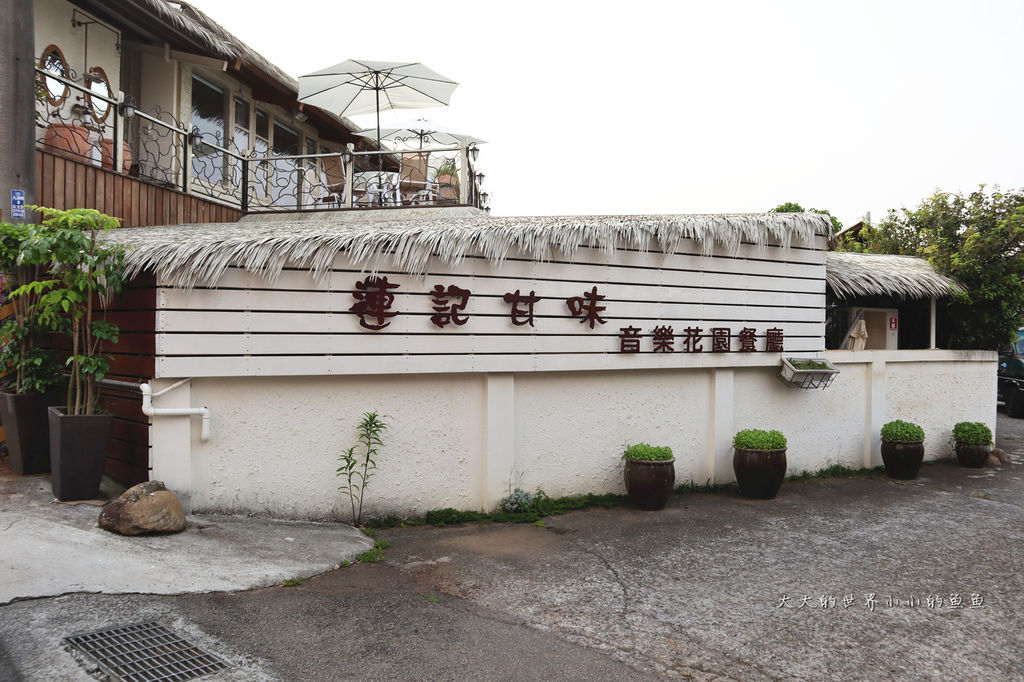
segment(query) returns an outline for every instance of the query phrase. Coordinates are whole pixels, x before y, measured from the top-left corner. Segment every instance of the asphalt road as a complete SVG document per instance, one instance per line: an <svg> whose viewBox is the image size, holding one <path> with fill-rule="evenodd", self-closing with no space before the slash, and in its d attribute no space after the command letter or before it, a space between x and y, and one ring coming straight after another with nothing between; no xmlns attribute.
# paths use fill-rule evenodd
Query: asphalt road
<svg viewBox="0 0 1024 682"><path fill-rule="evenodd" d="M299 585L242 592L172 596L76 594L15 602L0 608L0 678L30 680L91 679L60 643L63 636L153 619L225 659L233 667L209 680L460 679L588 679L885 680L943 679L1024 680L1024 579L1020 571L1024 550L1024 422L999 414L997 441L1013 460L999 469L967 470L948 462L926 465L916 481L898 482L884 477L788 482L774 501L748 501L732 493L679 495L661 513L621 509L584 511L550 519L545 527L484 524L396 529L380 533L391 542L385 562L331 570Z"/></svg>

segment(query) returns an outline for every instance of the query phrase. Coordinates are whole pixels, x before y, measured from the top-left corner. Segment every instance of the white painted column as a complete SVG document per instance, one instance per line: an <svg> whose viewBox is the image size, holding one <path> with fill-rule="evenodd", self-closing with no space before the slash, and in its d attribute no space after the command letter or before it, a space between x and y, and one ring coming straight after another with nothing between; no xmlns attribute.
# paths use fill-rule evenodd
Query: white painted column
<svg viewBox="0 0 1024 682"><path fill-rule="evenodd" d="M192 478L191 417L151 416L150 439L152 446L152 479L164 482L167 488L179 497L187 513L192 511ZM186 383L154 399L154 406L171 408L176 407L191 407L191 383ZM155 393L175 383L178 379L154 379L151 383Z"/></svg>
<svg viewBox="0 0 1024 682"><path fill-rule="evenodd" d="M717 484L728 483L735 479L732 464L732 438L734 434L734 370L723 368L711 371L710 384L708 438L706 449L707 478Z"/></svg>
<svg viewBox="0 0 1024 682"><path fill-rule="evenodd" d="M930 296L930 336L929 349L936 349L936 296Z"/></svg>
<svg viewBox="0 0 1024 682"><path fill-rule="evenodd" d="M880 449L880 430L888 417L886 364L884 360L876 360L865 366L866 376L866 416L864 428L864 467L870 468L881 464Z"/></svg>
<svg viewBox="0 0 1024 682"><path fill-rule="evenodd" d="M486 374L485 379L485 448L480 487L480 508L485 511L490 511L499 503L506 493L507 483L516 463L516 439L515 390L513 374Z"/></svg>

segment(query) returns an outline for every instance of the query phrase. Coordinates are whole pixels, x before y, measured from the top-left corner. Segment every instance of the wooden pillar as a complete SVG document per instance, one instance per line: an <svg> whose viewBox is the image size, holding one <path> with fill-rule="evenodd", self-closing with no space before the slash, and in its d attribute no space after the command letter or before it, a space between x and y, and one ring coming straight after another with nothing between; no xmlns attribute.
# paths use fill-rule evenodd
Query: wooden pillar
<svg viewBox="0 0 1024 682"><path fill-rule="evenodd" d="M11 207L12 191L23 191L26 205L36 204L35 143L35 83L34 0L0 0L0 61L0 166L0 218L11 221ZM32 212L26 212L25 219L14 219L15 223L33 220Z"/></svg>

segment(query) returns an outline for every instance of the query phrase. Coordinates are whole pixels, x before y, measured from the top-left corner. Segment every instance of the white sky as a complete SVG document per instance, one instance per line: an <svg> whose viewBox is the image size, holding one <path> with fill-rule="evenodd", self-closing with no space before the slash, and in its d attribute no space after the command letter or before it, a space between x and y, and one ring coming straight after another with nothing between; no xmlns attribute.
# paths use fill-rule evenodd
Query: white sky
<svg viewBox="0 0 1024 682"><path fill-rule="evenodd" d="M763 212L787 200L830 210L849 225L869 210L876 221L890 208L913 207L936 189L969 191L981 183L1024 187L1024 4L1021 0L801 2L787 0L583 2L518 0L514 2L281 0L189 0L285 71L297 76L349 59L417 61L460 83L448 108L385 112L382 123L424 117L488 141L478 158L495 215ZM373 115L353 119L372 126Z"/></svg>

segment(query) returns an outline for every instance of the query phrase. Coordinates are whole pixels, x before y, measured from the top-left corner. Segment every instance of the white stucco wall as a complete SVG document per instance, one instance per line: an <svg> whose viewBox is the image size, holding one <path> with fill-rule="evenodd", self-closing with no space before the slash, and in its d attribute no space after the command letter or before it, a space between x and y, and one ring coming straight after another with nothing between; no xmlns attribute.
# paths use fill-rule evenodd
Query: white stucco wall
<svg viewBox="0 0 1024 682"><path fill-rule="evenodd" d="M55 45L61 50L70 68L80 76L96 66L102 68L108 77L113 95L116 99L120 84L120 31L115 27L107 27L99 23L87 23L95 18L65 0L35 0L34 7L35 52L37 60L48 45ZM86 25L72 25L73 18Z"/></svg>
<svg viewBox="0 0 1024 682"><path fill-rule="evenodd" d="M678 482L732 482L731 437L740 428L777 428L787 434L789 473L817 470L838 463L853 467L879 465L878 430L885 421L902 417L925 427L928 459L949 456L948 434L957 420L982 421L995 429L995 353L982 352L924 351L837 351L826 354L842 372L829 389L812 391L789 389L776 379L777 360L763 354L745 366L606 371L433 374L354 376L197 378L157 399L157 406L208 406L212 413L212 439L201 443L199 421L185 417L156 417L153 425L154 476L179 493L194 510L247 511L285 517L348 518L348 500L337 493L337 454L356 442L356 426L363 411L380 411L391 426L366 495L365 514L414 514L437 508L493 509L510 483L530 489L541 487L552 496L592 492L623 492L620 456L625 444L642 441L674 448ZM153 382L157 391L173 382L166 379Z"/></svg>

